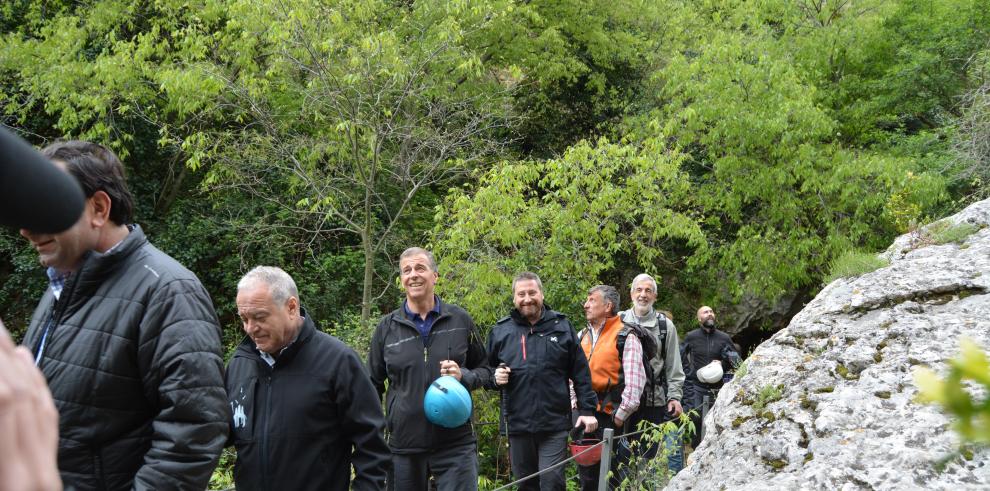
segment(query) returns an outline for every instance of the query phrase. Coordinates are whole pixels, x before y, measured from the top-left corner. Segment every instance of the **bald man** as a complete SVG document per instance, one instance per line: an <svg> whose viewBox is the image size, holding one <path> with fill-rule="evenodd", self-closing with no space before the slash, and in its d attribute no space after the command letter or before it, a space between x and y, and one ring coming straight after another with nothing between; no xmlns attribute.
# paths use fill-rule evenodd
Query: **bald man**
<svg viewBox="0 0 990 491"><path fill-rule="evenodd" d="M681 359L686 373L684 388L684 411L696 410L695 421L696 431L692 445L696 448L702 436L700 414L705 395L711 395L723 385L723 380L712 383L702 382L697 375L698 370L716 360L721 361L723 372L728 373L738 362L739 356L729 335L718 329L716 315L710 306L702 306L697 312L698 327L687 334L681 346Z"/></svg>

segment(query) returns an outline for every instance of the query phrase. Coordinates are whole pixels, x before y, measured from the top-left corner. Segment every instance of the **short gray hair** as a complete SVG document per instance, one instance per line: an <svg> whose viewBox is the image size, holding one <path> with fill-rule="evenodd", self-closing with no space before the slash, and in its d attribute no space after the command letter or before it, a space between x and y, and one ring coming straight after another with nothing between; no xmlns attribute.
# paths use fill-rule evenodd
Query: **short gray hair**
<svg viewBox="0 0 990 491"><path fill-rule="evenodd" d="M238 291L245 289L260 283L268 287L270 296L275 304L279 305L284 304L289 298L294 297L298 298L298 290L296 284L290 275L280 268L271 266L257 266L244 275L239 281L237 287Z"/></svg>
<svg viewBox="0 0 990 491"><path fill-rule="evenodd" d="M596 285L589 290L588 294L590 295L597 291L601 294L603 301L612 303L611 314L614 315L618 313L620 298L618 290L614 287L609 285Z"/></svg>
<svg viewBox="0 0 990 491"><path fill-rule="evenodd" d="M535 281L537 285L540 292L543 293L543 287L542 282L539 276L532 272L527 271L517 274L514 278L512 284L512 289L513 295L515 292L515 288L518 282L530 280Z"/></svg>
<svg viewBox="0 0 990 491"><path fill-rule="evenodd" d="M426 256L430 267L433 272L438 272L437 264L433 254L430 251L420 247L410 247L402 252L399 257L399 263L403 259L413 256L422 255Z"/></svg>
<svg viewBox="0 0 990 491"><path fill-rule="evenodd" d="M657 283L654 278L650 275L645 273L641 273L634 278L630 285L630 293L634 293L635 286L640 282L648 280L652 285L654 293L658 293L658 288Z"/></svg>

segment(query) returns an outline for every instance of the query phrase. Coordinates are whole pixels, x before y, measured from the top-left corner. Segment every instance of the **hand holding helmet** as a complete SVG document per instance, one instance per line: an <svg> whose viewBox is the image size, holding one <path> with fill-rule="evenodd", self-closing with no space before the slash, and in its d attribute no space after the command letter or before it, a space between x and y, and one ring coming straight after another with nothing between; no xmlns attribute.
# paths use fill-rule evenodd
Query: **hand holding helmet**
<svg viewBox="0 0 990 491"><path fill-rule="evenodd" d="M699 381L709 384L714 384L722 381L723 372L722 363L717 359L697 370L697 377Z"/></svg>
<svg viewBox="0 0 990 491"><path fill-rule="evenodd" d="M440 372L441 376L449 376L454 378L459 381L461 380L461 371L457 362L448 359L440 362Z"/></svg>

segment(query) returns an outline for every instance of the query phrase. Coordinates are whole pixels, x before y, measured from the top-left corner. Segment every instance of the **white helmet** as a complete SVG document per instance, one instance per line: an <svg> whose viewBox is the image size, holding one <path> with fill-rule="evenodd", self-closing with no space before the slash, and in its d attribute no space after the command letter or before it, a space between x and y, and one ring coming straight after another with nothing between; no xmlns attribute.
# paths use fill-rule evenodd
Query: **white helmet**
<svg viewBox="0 0 990 491"><path fill-rule="evenodd" d="M699 381L710 384L721 382L723 375L723 370L721 362L719 360L715 360L697 371L697 377Z"/></svg>

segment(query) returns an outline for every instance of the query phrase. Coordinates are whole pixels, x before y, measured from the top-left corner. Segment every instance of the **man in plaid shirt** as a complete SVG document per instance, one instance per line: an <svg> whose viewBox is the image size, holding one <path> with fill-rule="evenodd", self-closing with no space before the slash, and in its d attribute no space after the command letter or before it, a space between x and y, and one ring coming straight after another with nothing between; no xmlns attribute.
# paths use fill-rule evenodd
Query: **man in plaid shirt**
<svg viewBox="0 0 990 491"><path fill-rule="evenodd" d="M641 341L629 332L618 315L619 294L616 288L606 285L599 285L590 289L584 307L588 326L579 335L582 347L588 360L592 378L592 386L598 396L599 404L595 414L599 422L599 428L615 428L617 436L624 433L625 423L638 408L646 380ZM579 467L582 489L588 491L596 489L599 477L599 467ZM613 458L611 468L613 475L618 475L617 468L625 463L626 453L619 453ZM609 482L609 488L619 488L619 482Z"/></svg>

